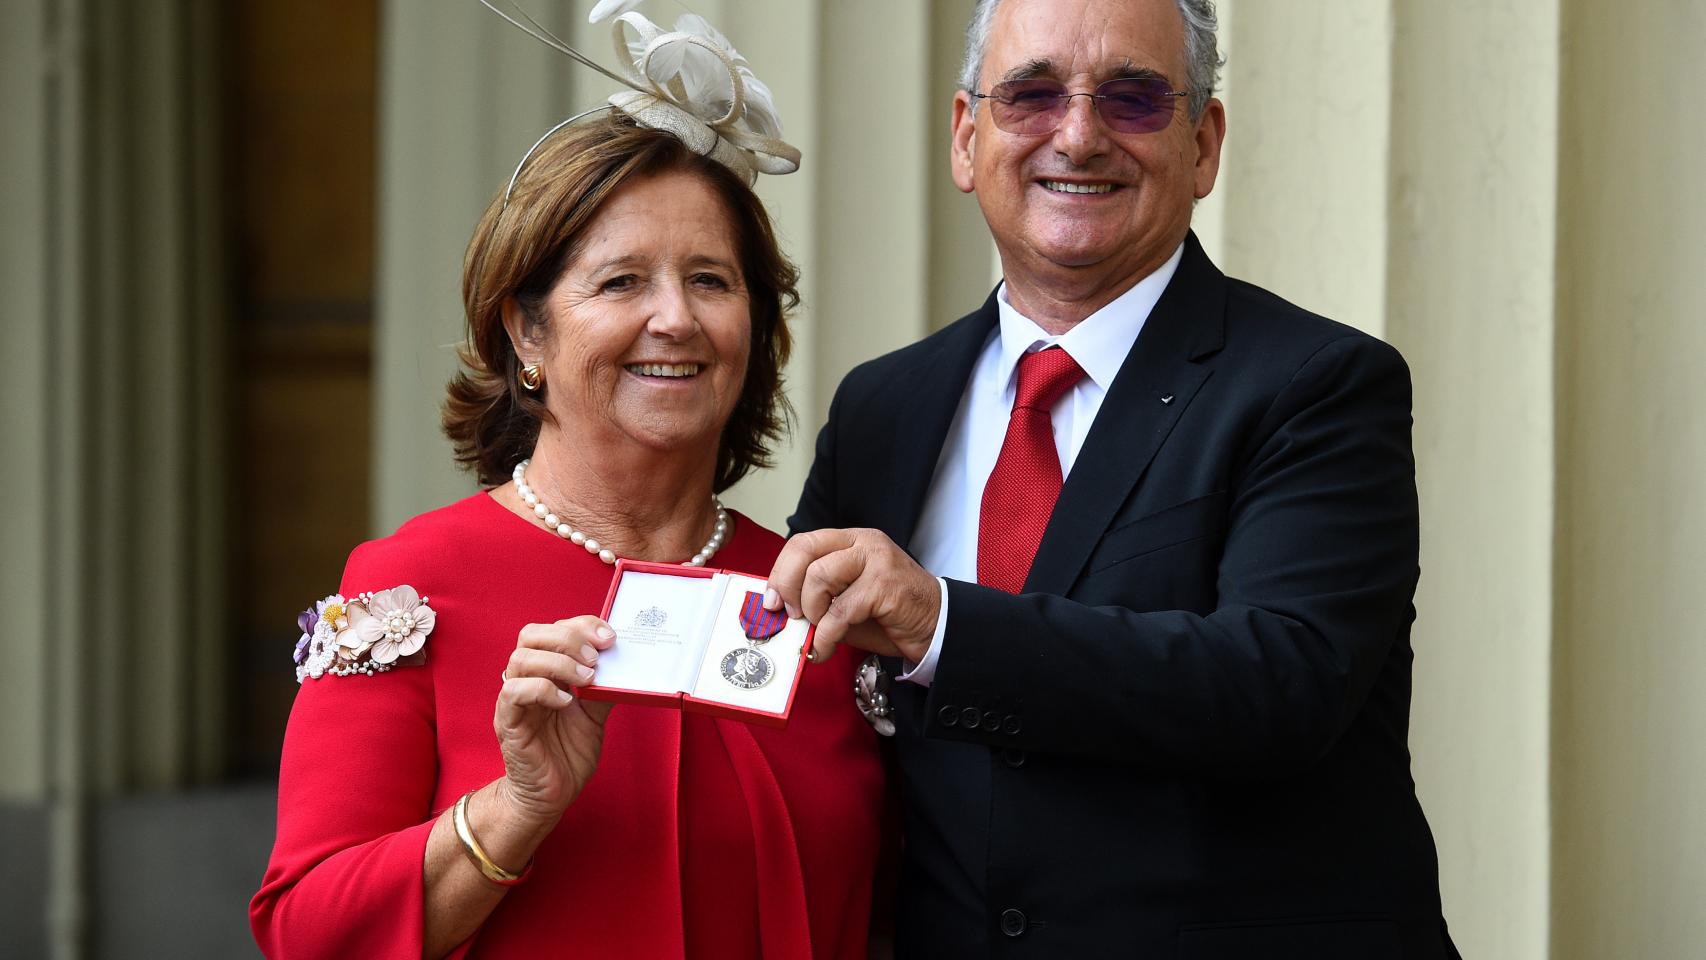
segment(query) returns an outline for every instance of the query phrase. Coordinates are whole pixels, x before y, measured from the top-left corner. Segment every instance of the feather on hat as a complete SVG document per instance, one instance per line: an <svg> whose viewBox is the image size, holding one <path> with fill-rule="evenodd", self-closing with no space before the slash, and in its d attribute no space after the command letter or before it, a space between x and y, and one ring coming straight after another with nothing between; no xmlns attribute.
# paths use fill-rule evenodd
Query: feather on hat
<svg viewBox="0 0 1706 960"><path fill-rule="evenodd" d="M704 17L685 13L668 32L635 10L642 0L600 0L589 14L589 23L612 20L612 37L621 73L611 71L577 51L517 9L518 20L485 0L478 2L537 39L628 88L610 96L608 103L644 126L672 133L695 152L724 164L751 185L758 173L785 174L799 169L800 152L782 140L782 127L770 89L756 77L747 60ZM528 151L511 180L510 190L529 156L556 130L588 114L581 114L555 126Z"/></svg>

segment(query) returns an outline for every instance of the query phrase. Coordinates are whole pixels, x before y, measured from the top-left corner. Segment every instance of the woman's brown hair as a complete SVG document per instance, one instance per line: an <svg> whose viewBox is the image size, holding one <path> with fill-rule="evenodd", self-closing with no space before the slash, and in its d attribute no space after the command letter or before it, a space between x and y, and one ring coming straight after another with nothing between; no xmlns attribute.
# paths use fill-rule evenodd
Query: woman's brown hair
<svg viewBox="0 0 1706 960"><path fill-rule="evenodd" d="M798 272L780 250L766 211L747 183L721 164L694 153L672 134L640 126L615 113L571 126L550 138L527 161L505 206L502 194L493 199L475 230L464 259L463 294L468 336L460 355L465 368L450 381L442 422L460 464L475 471L482 485L501 485L534 445L542 419L550 416L541 398L520 388L517 356L503 323L502 308L506 298L515 297L531 326L545 321L544 300L575 254L578 244L606 201L627 183L668 172L683 171L702 177L724 201L731 215L742 274L750 297L751 347L743 389L720 439L714 490L724 491L754 468L771 465L771 445L785 435L793 414L784 394L782 372L792 347L785 317L798 303Z"/></svg>

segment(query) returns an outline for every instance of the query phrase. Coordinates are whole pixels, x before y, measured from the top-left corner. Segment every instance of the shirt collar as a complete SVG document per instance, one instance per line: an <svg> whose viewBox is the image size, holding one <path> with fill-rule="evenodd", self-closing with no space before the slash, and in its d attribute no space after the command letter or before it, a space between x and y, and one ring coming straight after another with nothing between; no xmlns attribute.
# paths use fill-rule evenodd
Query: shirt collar
<svg viewBox="0 0 1706 960"><path fill-rule="evenodd" d="M1058 344L1077 362L1092 382L1105 393L1109 389L1154 307L1175 273L1182 258L1182 243L1166 262L1131 288L1060 336L1052 336L1010 304L1004 281L997 293L1000 349L996 383L1004 396L1013 389L1017 363L1024 353Z"/></svg>

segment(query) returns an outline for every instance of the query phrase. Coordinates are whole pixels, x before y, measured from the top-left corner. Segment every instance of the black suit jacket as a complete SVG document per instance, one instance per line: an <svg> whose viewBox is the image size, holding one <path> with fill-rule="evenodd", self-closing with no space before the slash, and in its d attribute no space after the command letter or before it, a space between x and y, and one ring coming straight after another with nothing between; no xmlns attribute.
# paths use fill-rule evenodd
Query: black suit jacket
<svg viewBox="0 0 1706 960"><path fill-rule="evenodd" d="M1393 347L1220 274L1191 236L1178 270L1125 361L1067 478L1021 596L950 580L946 636L932 687L892 684L905 822L897 933L901 956L1304 958L1310 960L1455 957L1440 911L1435 848L1410 780L1407 740L1418 541L1408 368ZM838 388L792 528L875 527L907 547L969 374L998 319L994 296L981 309L927 339L855 368Z"/></svg>

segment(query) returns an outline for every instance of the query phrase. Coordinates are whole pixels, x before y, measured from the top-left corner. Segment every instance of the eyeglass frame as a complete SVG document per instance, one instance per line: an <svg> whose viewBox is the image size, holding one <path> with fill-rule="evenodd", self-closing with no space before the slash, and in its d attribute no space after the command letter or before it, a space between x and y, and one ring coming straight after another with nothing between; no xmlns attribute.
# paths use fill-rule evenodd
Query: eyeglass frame
<svg viewBox="0 0 1706 960"><path fill-rule="evenodd" d="M1051 135L1057 131L1070 111L1071 100L1078 97L1090 97L1092 112L1111 132L1137 136L1159 133L1171 125L1172 117L1163 125L1154 130L1131 132L1120 131L1112 127L1103 116L1100 103L1110 96L1098 92L1110 84L1122 82L1139 81L1161 82L1171 88L1172 82L1163 76L1152 74L1114 77L1097 84L1095 91L1055 94L1056 99L1065 106L1059 122L1049 130L1031 134L1014 134L1028 136L1040 136ZM966 91L975 106L977 101L992 100L1011 106L1015 102L992 93ZM1195 91L1170 89L1163 92L1162 96L1175 98L1174 116L1177 112L1177 98L1189 98ZM1022 77L1000 81L991 90L997 89L1004 84L1048 79L1044 77ZM1006 130L997 123L997 128L1012 133Z"/></svg>

